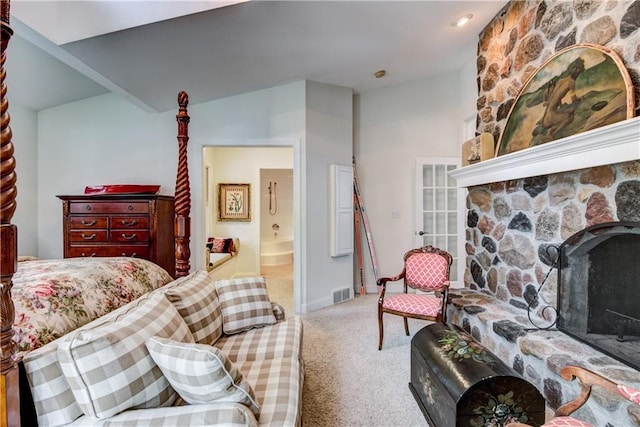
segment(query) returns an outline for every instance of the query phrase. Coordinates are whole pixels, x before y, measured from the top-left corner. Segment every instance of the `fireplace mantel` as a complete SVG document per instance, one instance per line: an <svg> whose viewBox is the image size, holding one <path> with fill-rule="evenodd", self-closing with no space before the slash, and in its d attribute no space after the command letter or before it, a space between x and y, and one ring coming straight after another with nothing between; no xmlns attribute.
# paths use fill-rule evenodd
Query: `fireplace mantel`
<svg viewBox="0 0 640 427"><path fill-rule="evenodd" d="M458 187L467 187L522 178L531 177L618 163L640 159L640 116L630 119L537 146L507 154L451 171L449 175L456 179Z"/></svg>

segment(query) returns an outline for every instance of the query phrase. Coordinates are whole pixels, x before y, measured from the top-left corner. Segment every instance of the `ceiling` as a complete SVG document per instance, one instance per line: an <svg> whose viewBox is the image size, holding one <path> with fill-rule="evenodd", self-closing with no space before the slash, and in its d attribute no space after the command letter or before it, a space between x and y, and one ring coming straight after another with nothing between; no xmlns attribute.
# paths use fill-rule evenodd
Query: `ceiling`
<svg viewBox="0 0 640 427"><path fill-rule="evenodd" d="M161 112L175 109L177 92L186 90L194 104L302 80L308 80L351 88L358 94L460 69L474 57L479 33L507 2L503 1L171 1L164 0L128 1L53 1L13 0L11 4L11 25L15 32L8 49L6 68L9 100L29 108L38 110L110 92L118 93L148 111ZM470 13L474 18L462 28L452 26L453 20ZM380 69L386 70L386 76L377 80L373 74Z"/></svg>

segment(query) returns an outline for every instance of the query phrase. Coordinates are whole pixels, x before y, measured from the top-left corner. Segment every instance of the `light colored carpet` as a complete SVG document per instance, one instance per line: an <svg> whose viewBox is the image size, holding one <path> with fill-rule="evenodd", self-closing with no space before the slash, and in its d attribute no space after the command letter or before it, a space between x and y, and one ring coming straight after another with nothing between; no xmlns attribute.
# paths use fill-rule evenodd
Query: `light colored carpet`
<svg viewBox="0 0 640 427"><path fill-rule="evenodd" d="M378 352L377 295L366 295L302 316L304 324L303 355L305 366L305 376L303 394L303 426L345 427L358 426L384 427L399 426L427 426L426 421L408 387L410 379L410 337L405 336L401 317L385 315L385 337L382 350ZM411 335L429 323L410 319L409 326Z"/></svg>
<svg viewBox="0 0 640 427"><path fill-rule="evenodd" d="M301 316L304 324L303 355L305 370L302 419L304 427L368 427L427 426L426 421L408 387L410 379L410 348L411 336L429 323L424 321L409 319L410 337L404 334L402 319L397 316L385 315L385 337L382 350L378 352L377 294L369 294ZM270 299L284 305L287 315L293 314L292 266L262 267L262 273L266 279Z"/></svg>

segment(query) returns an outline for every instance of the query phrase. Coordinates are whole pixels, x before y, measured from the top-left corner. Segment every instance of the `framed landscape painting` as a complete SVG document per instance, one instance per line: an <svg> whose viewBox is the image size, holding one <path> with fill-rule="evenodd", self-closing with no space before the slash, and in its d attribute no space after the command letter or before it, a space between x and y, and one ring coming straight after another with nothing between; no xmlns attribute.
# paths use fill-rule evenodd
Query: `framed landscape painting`
<svg viewBox="0 0 640 427"><path fill-rule="evenodd" d="M250 210L250 184L241 184L219 183L218 186L218 221L251 221Z"/></svg>
<svg viewBox="0 0 640 427"><path fill-rule="evenodd" d="M525 84L511 110L496 150L496 157L573 135L633 117L634 100L632 83L624 64L615 52L604 47L590 44L579 44L563 49L546 61Z"/></svg>

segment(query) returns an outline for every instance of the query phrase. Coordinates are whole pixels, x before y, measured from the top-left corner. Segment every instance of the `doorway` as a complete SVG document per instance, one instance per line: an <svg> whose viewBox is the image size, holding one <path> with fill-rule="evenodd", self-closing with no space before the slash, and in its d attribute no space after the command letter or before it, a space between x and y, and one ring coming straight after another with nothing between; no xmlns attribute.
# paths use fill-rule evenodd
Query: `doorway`
<svg viewBox="0 0 640 427"><path fill-rule="evenodd" d="M284 306L288 313L299 312L299 285L300 260L293 256L299 246L295 240L299 233L300 221L299 172L296 168L296 141L250 140L248 141L222 141L203 146L203 199L205 203L204 227L206 235L239 238L240 246L233 274L237 277L264 275L267 280L267 285L270 298ZM250 221L217 221L217 188L220 183L250 184ZM285 269L262 268L261 256L262 227L271 229L274 224L278 227L278 237L287 237L291 246L290 262ZM269 197L268 192L269 182L271 182L272 193L275 197L271 205L271 210L275 215L269 215ZM263 179L263 171L270 171L280 173L275 175L268 175ZM288 217L283 216L288 212Z"/></svg>

